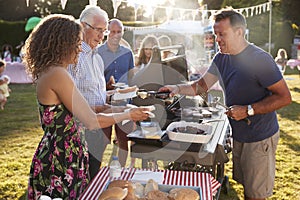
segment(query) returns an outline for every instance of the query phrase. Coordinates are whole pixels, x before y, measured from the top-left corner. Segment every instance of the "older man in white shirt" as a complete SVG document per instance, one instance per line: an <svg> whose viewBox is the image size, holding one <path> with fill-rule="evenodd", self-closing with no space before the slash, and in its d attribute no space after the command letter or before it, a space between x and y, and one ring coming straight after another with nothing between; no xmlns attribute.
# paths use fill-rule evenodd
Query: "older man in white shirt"
<svg viewBox="0 0 300 200"><path fill-rule="evenodd" d="M106 104L106 84L104 76L104 64L102 58L97 52L96 47L101 43L104 38L104 36L107 32L108 16L106 12L97 6L92 6L88 5L82 12L79 19L83 27L83 33L82 51L79 56L79 60L75 71L72 66L69 67L69 71L73 78L78 88L86 99L91 107L97 112L120 112L124 111L125 107L112 107ZM89 170L92 179L96 175L101 164L103 152L104 152L106 145L109 142L103 133L102 129L90 131L86 130L85 137L88 144L89 152Z"/></svg>

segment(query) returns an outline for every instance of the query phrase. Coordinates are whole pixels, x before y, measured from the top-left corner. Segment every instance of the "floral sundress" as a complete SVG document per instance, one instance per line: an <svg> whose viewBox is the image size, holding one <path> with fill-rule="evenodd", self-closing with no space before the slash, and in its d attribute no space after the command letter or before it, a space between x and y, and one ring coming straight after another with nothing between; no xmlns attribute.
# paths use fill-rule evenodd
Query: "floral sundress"
<svg viewBox="0 0 300 200"><path fill-rule="evenodd" d="M31 166L30 171L28 187L28 199L38 199L42 195L46 195L52 198L73 199L77 199L84 190L89 182L88 166L88 157L87 144L84 138L84 129L79 124L73 116L71 112L69 112L63 104L51 106L48 106L39 104L40 119L44 134L34 155Z"/></svg>

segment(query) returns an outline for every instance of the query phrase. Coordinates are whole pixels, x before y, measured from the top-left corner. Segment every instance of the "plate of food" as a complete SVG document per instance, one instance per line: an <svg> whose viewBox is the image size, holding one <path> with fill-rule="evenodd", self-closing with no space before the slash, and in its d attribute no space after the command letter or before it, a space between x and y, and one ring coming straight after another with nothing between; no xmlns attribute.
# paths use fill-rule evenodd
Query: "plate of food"
<svg viewBox="0 0 300 200"><path fill-rule="evenodd" d="M177 141L195 143L208 143L212 136L212 126L208 124L201 124L193 122L180 121L178 122L173 122L167 127L166 132L170 140Z"/></svg>
<svg viewBox="0 0 300 200"><path fill-rule="evenodd" d="M118 82L111 85L118 88L123 88L128 87L128 85L124 83L120 82Z"/></svg>
<svg viewBox="0 0 300 200"><path fill-rule="evenodd" d="M119 100L132 98L137 96L137 94L136 93L138 89L137 86L130 86L132 87L121 88L117 88L115 93L114 94L112 98L114 99L112 100Z"/></svg>

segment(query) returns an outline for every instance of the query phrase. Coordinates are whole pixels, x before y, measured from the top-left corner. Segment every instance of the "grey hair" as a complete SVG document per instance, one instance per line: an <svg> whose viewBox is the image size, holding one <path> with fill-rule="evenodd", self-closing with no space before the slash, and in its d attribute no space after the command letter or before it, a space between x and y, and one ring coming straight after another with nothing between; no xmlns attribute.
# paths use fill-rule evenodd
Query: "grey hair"
<svg viewBox="0 0 300 200"><path fill-rule="evenodd" d="M98 6L91 5L87 5L83 11L81 13L79 18L80 22L86 22L91 23L93 19L94 16L101 16L105 18L107 22L109 20L107 12L102 9Z"/></svg>

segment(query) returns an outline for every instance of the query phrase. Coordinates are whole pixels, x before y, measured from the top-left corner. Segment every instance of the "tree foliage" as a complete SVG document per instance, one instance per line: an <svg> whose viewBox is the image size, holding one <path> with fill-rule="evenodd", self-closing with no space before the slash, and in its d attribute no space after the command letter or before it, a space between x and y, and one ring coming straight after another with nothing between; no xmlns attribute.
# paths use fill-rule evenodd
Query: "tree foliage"
<svg viewBox="0 0 300 200"><path fill-rule="evenodd" d="M300 16L299 12L300 6L300 1L298 0L281 0L282 15L285 22L289 23L295 26L292 26L292 29L296 32L294 33L300 35Z"/></svg>
<svg viewBox="0 0 300 200"><path fill-rule="evenodd" d="M37 0L30 0L29 7L27 7L26 2L26 0L0 0L0 18L1 20L10 21L23 21L27 19L32 16L39 16L39 12L35 12L35 8L34 5L36 1Z"/></svg>

